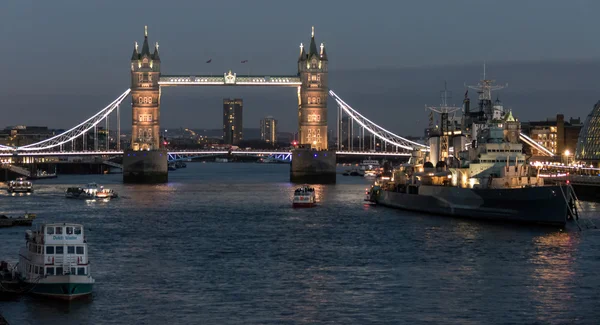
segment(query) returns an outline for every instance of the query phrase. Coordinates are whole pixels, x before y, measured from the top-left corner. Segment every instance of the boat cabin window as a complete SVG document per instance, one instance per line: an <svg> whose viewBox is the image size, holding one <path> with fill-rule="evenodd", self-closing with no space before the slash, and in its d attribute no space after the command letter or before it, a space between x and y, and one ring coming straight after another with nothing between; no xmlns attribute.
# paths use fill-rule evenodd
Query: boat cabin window
<svg viewBox="0 0 600 325"><path fill-rule="evenodd" d="M54 246L46 246L46 254L54 254Z"/></svg>
<svg viewBox="0 0 600 325"><path fill-rule="evenodd" d="M75 254L75 247L73 246L67 246L67 254Z"/></svg>
<svg viewBox="0 0 600 325"><path fill-rule="evenodd" d="M42 246L40 245L36 245L37 247L37 254L42 254Z"/></svg>
<svg viewBox="0 0 600 325"><path fill-rule="evenodd" d="M55 233L60 235L61 233L62 235L62 227L56 227L55 231L56 229L56 232Z"/></svg>
<svg viewBox="0 0 600 325"><path fill-rule="evenodd" d="M54 267L46 267L46 274L49 275L54 275Z"/></svg>
<svg viewBox="0 0 600 325"><path fill-rule="evenodd" d="M64 246L56 246L56 254L64 254Z"/></svg>
<svg viewBox="0 0 600 325"><path fill-rule="evenodd" d="M80 235L81 233L81 227L74 227L74 234L76 235Z"/></svg>
<svg viewBox="0 0 600 325"><path fill-rule="evenodd" d="M72 235L73 233L73 227L66 227L66 234L68 235Z"/></svg>
<svg viewBox="0 0 600 325"><path fill-rule="evenodd" d="M63 275L63 267L56 267L56 275Z"/></svg>
<svg viewBox="0 0 600 325"><path fill-rule="evenodd" d="M35 274L39 274L39 267L37 266L34 267L34 272Z"/></svg>
<svg viewBox="0 0 600 325"><path fill-rule="evenodd" d="M84 247L82 246L78 246L76 247L77 253L78 254L83 255L84 253Z"/></svg>
<svg viewBox="0 0 600 325"><path fill-rule="evenodd" d="M81 267L77 268L77 275L85 275L85 269L84 267Z"/></svg>
<svg viewBox="0 0 600 325"><path fill-rule="evenodd" d="M46 232L49 236L50 235L54 234L54 227L48 227L46 228Z"/></svg>
<svg viewBox="0 0 600 325"><path fill-rule="evenodd" d="M74 274L72 275L76 274L76 268L74 267L73 266L70 270L70 274Z"/></svg>

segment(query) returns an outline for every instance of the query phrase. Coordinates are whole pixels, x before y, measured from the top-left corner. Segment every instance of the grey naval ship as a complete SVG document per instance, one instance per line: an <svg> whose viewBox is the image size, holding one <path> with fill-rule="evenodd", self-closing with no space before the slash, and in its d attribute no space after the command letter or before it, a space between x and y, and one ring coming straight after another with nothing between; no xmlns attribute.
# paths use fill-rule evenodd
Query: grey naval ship
<svg viewBox="0 0 600 325"><path fill-rule="evenodd" d="M431 107L429 149L414 150L409 162L393 169L386 165L384 171L367 192L365 200L378 205L433 214L503 221L546 224L564 226L567 220L575 215L575 197L570 185L544 185L543 178L538 177L538 170L527 163L527 158L523 153L523 144L519 142L520 122L514 118L511 111L505 110L500 100L492 102L491 91L502 87L493 85L493 81L483 79L475 88L479 98L478 109L471 111L467 90L462 107L449 107L444 94L441 107ZM440 124L433 128L433 114L438 115Z"/></svg>

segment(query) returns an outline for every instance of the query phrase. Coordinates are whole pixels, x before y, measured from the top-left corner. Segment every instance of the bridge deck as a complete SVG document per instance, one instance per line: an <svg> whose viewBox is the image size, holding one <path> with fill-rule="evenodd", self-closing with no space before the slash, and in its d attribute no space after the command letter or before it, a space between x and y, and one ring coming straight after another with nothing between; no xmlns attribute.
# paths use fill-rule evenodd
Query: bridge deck
<svg viewBox="0 0 600 325"><path fill-rule="evenodd" d="M162 86L242 86L267 86L290 87L296 87L301 85L301 81L299 76L264 76L252 75L238 76L235 74L227 73L222 76L210 76L204 75L198 76L166 75L161 76L159 80L159 85Z"/></svg>

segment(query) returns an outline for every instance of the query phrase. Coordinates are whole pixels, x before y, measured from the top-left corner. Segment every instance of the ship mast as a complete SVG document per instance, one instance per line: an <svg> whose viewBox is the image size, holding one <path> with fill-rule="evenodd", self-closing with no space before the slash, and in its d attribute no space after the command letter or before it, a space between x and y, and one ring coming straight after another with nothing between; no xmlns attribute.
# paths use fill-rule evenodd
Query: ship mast
<svg viewBox="0 0 600 325"><path fill-rule="evenodd" d="M461 107L451 106L448 105L448 100L451 96L447 90L447 85L445 81L445 86L443 91L441 91L441 106L426 106L426 109L430 110L430 123L431 125L433 113L437 113L440 114L440 125L439 129L436 128L435 133L430 138L430 162L435 164L439 161L445 161L449 156L449 139L452 135L454 130L451 127L448 115L461 109ZM439 137L439 142L434 140Z"/></svg>
<svg viewBox="0 0 600 325"><path fill-rule="evenodd" d="M487 79L486 74L486 65L484 61L483 70L483 79L476 85L470 86L466 86L471 89L476 90L479 95L479 109L486 115L487 121L491 121L493 114L492 99L491 92L502 89L508 86L508 84L502 85L494 85L495 81L491 79Z"/></svg>

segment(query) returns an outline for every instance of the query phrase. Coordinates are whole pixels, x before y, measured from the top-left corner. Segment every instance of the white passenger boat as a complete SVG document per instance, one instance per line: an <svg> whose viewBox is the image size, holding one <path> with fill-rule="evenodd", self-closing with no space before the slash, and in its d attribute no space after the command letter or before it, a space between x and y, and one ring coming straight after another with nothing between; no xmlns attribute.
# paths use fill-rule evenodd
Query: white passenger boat
<svg viewBox="0 0 600 325"><path fill-rule="evenodd" d="M360 168L362 171L378 169L380 166L380 165L379 161L375 160L369 160L371 159L367 160L363 160L360 164Z"/></svg>
<svg viewBox="0 0 600 325"><path fill-rule="evenodd" d="M17 267L17 276L23 290L34 294L69 300L91 294L93 285L95 281L91 276L88 255L88 249L85 237L84 228L81 224L61 223L43 224L35 231L26 230L26 247L21 250Z"/></svg>
<svg viewBox="0 0 600 325"><path fill-rule="evenodd" d="M8 192L11 193L20 193L33 192L33 186L31 181L29 181L22 177L21 177L11 181L8 184Z"/></svg>
<svg viewBox="0 0 600 325"><path fill-rule="evenodd" d="M377 175L377 171L373 170L365 170L364 175L364 177L376 177Z"/></svg>
<svg viewBox="0 0 600 325"><path fill-rule="evenodd" d="M305 186L299 188L295 190L293 200L293 207L312 207L316 205L316 195L314 189L309 187L305 185Z"/></svg>
<svg viewBox="0 0 600 325"><path fill-rule="evenodd" d="M90 183L83 187L71 187L66 190L65 195L68 198L91 199L109 199L118 197L118 195L115 191L110 189L106 189L102 186L95 183Z"/></svg>

